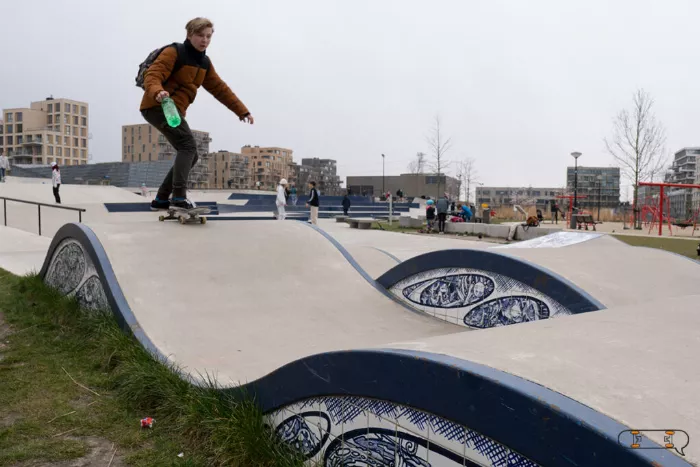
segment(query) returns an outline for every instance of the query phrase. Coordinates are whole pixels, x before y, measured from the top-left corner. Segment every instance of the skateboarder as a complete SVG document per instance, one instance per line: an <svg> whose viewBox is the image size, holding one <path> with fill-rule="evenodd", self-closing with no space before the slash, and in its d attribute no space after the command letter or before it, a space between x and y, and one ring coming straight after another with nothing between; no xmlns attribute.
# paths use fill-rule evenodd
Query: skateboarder
<svg viewBox="0 0 700 467"><path fill-rule="evenodd" d="M186 24L187 38L184 43L165 48L146 71L144 79L145 90L140 107L141 112L146 121L160 131L177 152L173 166L164 179L150 208L154 210L166 210L171 206L170 195L174 207L189 209L195 206L187 198L187 183L189 172L198 160L196 143L185 117L188 106L194 101L198 89L201 85L218 100L238 116L241 121L253 124L254 118L245 106L217 73L211 61L206 54L206 49L210 44L214 30L211 20L197 17ZM162 100L169 96L175 103L181 116L181 124L173 129L168 125L161 104Z"/></svg>
<svg viewBox="0 0 700 467"><path fill-rule="evenodd" d="M277 220L285 220L286 214L285 207L287 203L286 196L286 187L288 183L286 179L281 179L277 188L276 207L277 205L278 213Z"/></svg>

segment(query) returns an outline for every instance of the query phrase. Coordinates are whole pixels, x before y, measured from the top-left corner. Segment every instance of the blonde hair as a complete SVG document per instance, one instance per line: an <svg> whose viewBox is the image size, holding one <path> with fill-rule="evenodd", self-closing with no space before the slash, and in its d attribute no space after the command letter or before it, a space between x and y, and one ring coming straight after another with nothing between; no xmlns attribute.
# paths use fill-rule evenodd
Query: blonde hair
<svg viewBox="0 0 700 467"><path fill-rule="evenodd" d="M209 19L201 17L197 17L189 21L186 25L187 35L190 36L194 34L199 33L207 28L213 28L213 23Z"/></svg>

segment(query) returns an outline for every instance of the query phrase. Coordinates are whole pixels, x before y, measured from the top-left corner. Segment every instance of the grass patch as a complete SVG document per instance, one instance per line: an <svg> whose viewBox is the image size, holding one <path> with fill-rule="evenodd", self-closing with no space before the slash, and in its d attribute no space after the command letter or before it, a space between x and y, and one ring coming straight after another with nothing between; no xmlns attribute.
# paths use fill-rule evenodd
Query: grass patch
<svg viewBox="0 0 700 467"><path fill-rule="evenodd" d="M123 463L140 466L179 465L300 466L304 463L271 432L257 406L249 399L240 400L210 384L205 387L192 386L181 378L179 369L157 362L135 341L120 330L110 313L87 313L74 301L45 286L37 276L18 277L0 269L0 466L42 462L59 462L93 455L91 465L107 465L113 456ZM139 420L148 416L156 418L153 429L140 429Z"/></svg>
<svg viewBox="0 0 700 467"><path fill-rule="evenodd" d="M694 259L698 259L697 251L698 241L675 238L636 236L638 235L619 235L611 234L616 238L632 246L639 246L655 248L676 253Z"/></svg>

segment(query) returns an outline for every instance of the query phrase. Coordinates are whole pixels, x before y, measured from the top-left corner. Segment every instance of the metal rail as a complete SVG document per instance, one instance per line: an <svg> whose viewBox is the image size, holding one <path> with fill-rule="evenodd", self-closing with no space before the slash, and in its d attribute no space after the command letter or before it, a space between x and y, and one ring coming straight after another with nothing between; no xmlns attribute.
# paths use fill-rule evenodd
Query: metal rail
<svg viewBox="0 0 700 467"><path fill-rule="evenodd" d="M14 198L0 197L3 201L4 221L4 225L7 226L7 201L15 202L33 205L36 205L38 209L38 232L41 237L41 206L45 207L75 211L79 212L79 222L82 222L82 213L87 211L85 210L87 209L56 205L54 204L48 204L31 201L16 199Z"/></svg>

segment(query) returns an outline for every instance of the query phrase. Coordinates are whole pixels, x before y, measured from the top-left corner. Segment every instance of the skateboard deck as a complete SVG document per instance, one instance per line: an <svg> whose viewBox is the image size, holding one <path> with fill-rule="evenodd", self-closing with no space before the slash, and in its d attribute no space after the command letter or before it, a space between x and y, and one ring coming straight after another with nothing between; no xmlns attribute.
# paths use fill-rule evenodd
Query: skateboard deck
<svg viewBox="0 0 700 467"><path fill-rule="evenodd" d="M189 209L174 207L169 207L167 213L168 211L168 216L160 215L158 221L173 220L177 219L181 224L197 222L205 224L207 220L206 217L201 217L199 216L209 214L212 210L208 207L197 207Z"/></svg>

